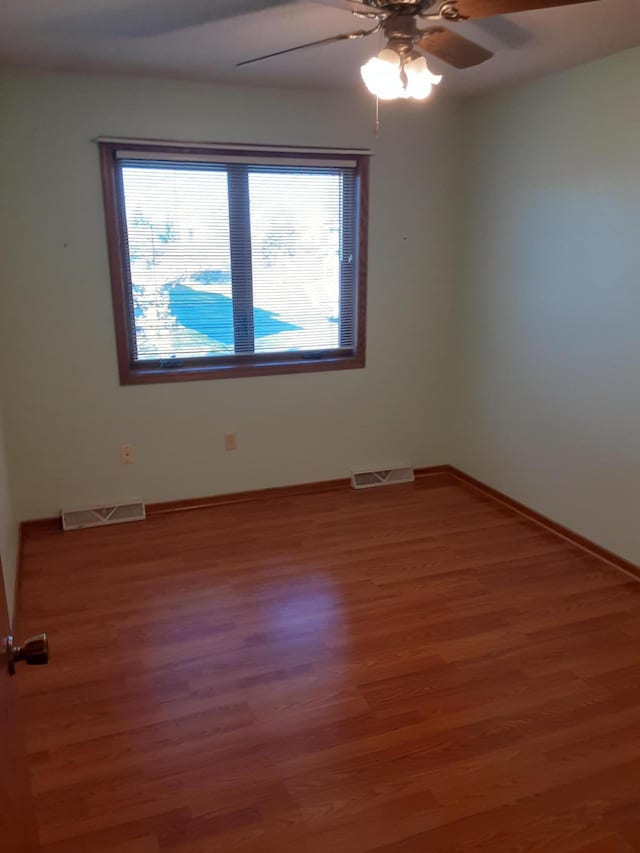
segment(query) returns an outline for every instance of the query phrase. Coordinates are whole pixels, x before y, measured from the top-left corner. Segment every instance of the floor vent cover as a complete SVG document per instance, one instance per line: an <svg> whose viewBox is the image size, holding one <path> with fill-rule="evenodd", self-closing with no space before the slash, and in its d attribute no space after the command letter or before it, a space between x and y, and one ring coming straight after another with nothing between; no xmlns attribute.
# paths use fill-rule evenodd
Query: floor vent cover
<svg viewBox="0 0 640 853"><path fill-rule="evenodd" d="M352 487L355 489L369 488L378 486L413 482L415 478L413 468L409 467L397 467L393 468L367 471L362 471L352 472L351 481Z"/></svg>
<svg viewBox="0 0 640 853"><path fill-rule="evenodd" d="M62 510L61 515L63 530L72 530L107 525L132 521L144 520L146 516L145 505L141 500L136 499L116 504Z"/></svg>

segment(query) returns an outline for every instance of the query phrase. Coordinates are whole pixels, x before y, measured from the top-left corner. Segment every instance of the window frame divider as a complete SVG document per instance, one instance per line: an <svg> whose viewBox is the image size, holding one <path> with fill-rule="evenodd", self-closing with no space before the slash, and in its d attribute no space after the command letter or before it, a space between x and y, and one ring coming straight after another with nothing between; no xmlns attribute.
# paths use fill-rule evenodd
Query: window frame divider
<svg viewBox="0 0 640 853"><path fill-rule="evenodd" d="M249 167L243 164L228 164L227 169L229 241L230 249L234 338L234 349L236 354L254 353L255 348L252 265L251 226L248 175Z"/></svg>

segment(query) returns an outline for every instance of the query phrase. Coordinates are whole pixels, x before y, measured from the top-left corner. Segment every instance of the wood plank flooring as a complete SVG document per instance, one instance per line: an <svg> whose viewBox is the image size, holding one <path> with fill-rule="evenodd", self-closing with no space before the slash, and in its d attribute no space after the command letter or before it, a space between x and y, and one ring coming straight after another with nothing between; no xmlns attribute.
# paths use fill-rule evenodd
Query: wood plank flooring
<svg viewBox="0 0 640 853"><path fill-rule="evenodd" d="M43 853L433 853L437 851L640 851L640 584L447 475L434 475L414 484L364 492L340 491L154 516L146 522L74 533L32 530L24 545L21 633L48 630L53 653L49 668L23 668L17 681L25 724Z"/></svg>

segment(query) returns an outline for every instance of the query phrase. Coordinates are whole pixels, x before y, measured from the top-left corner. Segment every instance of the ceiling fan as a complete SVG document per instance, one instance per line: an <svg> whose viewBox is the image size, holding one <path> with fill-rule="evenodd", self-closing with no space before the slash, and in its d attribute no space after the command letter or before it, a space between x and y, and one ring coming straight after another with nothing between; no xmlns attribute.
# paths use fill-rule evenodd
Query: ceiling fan
<svg viewBox="0 0 640 853"><path fill-rule="evenodd" d="M464 69L481 64L493 56L492 52L447 28L436 25L441 21L454 24L479 18L586 3L594 0L339 0L338 0L313 0L349 10L357 17L376 22L373 26L291 47L237 63L237 68L292 52L342 41L360 39L382 31L386 41L385 47L362 67L361 74L368 89L380 99L410 98L425 99L430 93L433 85L439 83L442 78L430 72L423 54L428 54L456 68ZM418 21L436 22L425 28L418 27Z"/></svg>

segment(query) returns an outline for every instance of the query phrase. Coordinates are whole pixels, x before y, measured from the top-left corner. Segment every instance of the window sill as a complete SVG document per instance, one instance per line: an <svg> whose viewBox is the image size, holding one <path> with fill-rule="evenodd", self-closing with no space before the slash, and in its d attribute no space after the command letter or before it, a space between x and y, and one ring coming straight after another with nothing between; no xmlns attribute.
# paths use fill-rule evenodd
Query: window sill
<svg viewBox="0 0 640 853"><path fill-rule="evenodd" d="M126 366L120 373L120 385L130 385L238 378L272 375L306 373L350 369L360 369L365 367L364 354L357 353L352 355L327 356L320 358L297 358L284 361L269 361L268 359L246 363L192 365L180 367L164 368L157 366Z"/></svg>

